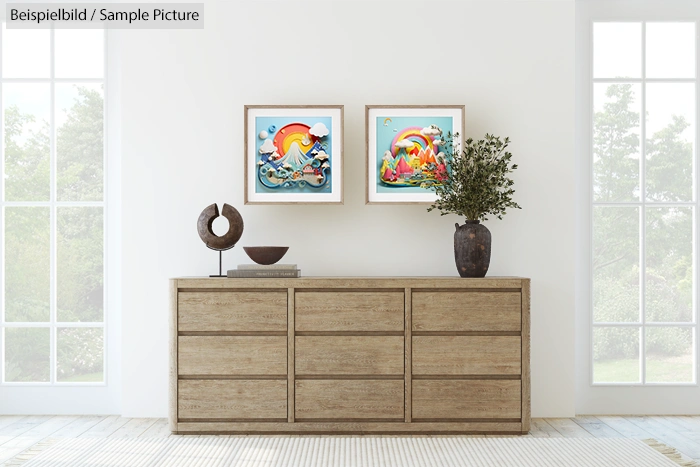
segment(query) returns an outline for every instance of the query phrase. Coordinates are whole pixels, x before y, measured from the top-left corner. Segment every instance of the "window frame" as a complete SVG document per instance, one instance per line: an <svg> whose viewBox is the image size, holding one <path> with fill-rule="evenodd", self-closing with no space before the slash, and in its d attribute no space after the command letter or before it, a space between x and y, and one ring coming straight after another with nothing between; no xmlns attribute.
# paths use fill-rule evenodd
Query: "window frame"
<svg viewBox="0 0 700 467"><path fill-rule="evenodd" d="M700 239L698 226L699 190L699 156L698 145L700 141L699 107L700 97L700 19L649 19L649 14L638 19L592 18L588 24L588 61L587 134L587 168L588 210L587 214L588 268L587 274L588 288L588 354L588 386L593 387L698 387L699 359L698 333L699 329L698 307L700 303L698 295L698 247ZM647 125L646 87L647 83L693 83L695 91L695 120L694 125L692 202L651 202L647 200L645 172L646 165ZM596 201L594 189L594 167L593 146L595 113L594 88L599 83L640 84L640 141L639 184L640 194L638 200L612 203ZM693 299L692 322L659 322L647 323L645 310L646 306L646 209L652 207L692 207L692 223ZM637 207L639 211L639 297L640 303L639 320L634 322L596 322L593 307L594 283L593 257L594 221L594 209L598 206L621 207ZM646 66L647 53L646 28L648 23L693 23L695 30L695 76L691 78L648 78ZM632 23L641 25L641 74L639 78L594 78L594 26L602 23ZM692 382L646 382L646 331L655 328L667 327L688 328L692 329ZM613 327L639 329L639 382L594 382L594 330L598 328Z"/></svg>
<svg viewBox="0 0 700 467"><path fill-rule="evenodd" d="M55 78L55 28L50 28L50 73L48 78L4 78L2 66L2 51L0 47L0 133L4 136L4 108L3 83L48 83L50 88L50 112L49 116L50 146L50 199L43 202L5 201L5 165L4 142L0 143L0 232L5 233L5 213L7 207L48 207L50 219L50 302L49 321L35 322L6 322L5 317L5 300L0 298L0 387L92 387L105 387L109 385L110 366L109 339L113 333L110 329L110 308L108 299L110 291L110 273L114 268L109 262L108 247L111 235L110 193L113 189L110 185L110 168L108 164L109 131L108 118L110 111L108 107L109 77L109 34L103 28L103 51L102 78ZM103 193L101 201L57 201L56 171L57 163L56 151L57 129L55 124L56 110L56 97L55 88L57 84L84 84L93 83L102 84L103 108L103 151L102 155L103 173L102 181ZM102 255L103 299L102 322L63 322L57 320L57 215L59 207L102 207L103 244ZM102 352L103 370L103 379L99 382L60 382L57 377L57 334L59 328L102 328L103 344ZM5 333L8 328L49 328L49 382L14 382L5 380ZM0 242L0 296L4 295L5 287L5 239Z"/></svg>

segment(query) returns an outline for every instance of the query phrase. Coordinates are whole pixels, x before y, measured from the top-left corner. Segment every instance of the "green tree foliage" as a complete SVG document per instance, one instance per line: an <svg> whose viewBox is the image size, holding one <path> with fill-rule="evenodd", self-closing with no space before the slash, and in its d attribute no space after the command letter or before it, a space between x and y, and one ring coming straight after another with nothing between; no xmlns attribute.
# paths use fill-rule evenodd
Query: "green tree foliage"
<svg viewBox="0 0 700 467"><path fill-rule="evenodd" d="M594 208L593 251L593 298L594 318L596 322L638 322L640 313L639 290L640 273L639 248L640 213L638 206L618 207L599 206ZM692 216L689 208L646 208L645 309L647 322L667 322L690 321L692 314ZM607 87L606 95L608 102L594 116L593 166L594 198L600 202L621 202L637 200L640 196L639 165L640 140L637 132L640 120L639 113L634 111L632 84L614 84ZM674 116L670 124L646 139L646 196L649 201L685 201L691 199L692 183L692 144L685 139L683 133L689 126L683 117ZM638 342L629 338L626 329L605 327L596 329L594 356L595 360L634 358L638 355ZM666 357L680 355L690 348L690 334L678 328L663 328L647 335L647 353Z"/></svg>
<svg viewBox="0 0 700 467"><path fill-rule="evenodd" d="M37 126L33 115L22 114L17 106L11 106L5 110L4 120L5 126L4 142L5 146L5 200L10 201L48 201L50 197L50 151L49 128L48 122L43 121Z"/></svg>
<svg viewBox="0 0 700 467"><path fill-rule="evenodd" d="M59 201L101 201L103 197L103 101L102 94L96 90L78 86L78 97L67 116L66 122L57 129L57 196Z"/></svg>
<svg viewBox="0 0 700 467"><path fill-rule="evenodd" d="M512 187L514 182L508 175L518 168L516 164L511 164L512 153L506 151L510 140L486 134L485 139L479 140L467 139L462 150L454 149L446 155L446 173L440 185L434 187L438 199L428 210L438 209L442 215L456 214L464 217L468 220L488 220L488 215L494 215L500 220L508 208L521 208L512 198L515 191ZM448 146L453 148L451 135L448 135Z"/></svg>
<svg viewBox="0 0 700 467"><path fill-rule="evenodd" d="M594 161L594 194L596 201L609 202L631 201L637 198L639 189L639 162L638 158L640 141L638 135L634 130L638 128L640 119L639 113L632 110L634 99L631 84L618 84L607 87L606 96L611 100L603 105L603 112L596 112L594 119L595 128L593 141Z"/></svg>
<svg viewBox="0 0 700 467"><path fill-rule="evenodd" d="M99 207L60 207L56 209L57 277L58 321L103 322L103 209ZM6 249L5 290L4 297L8 320L21 321L47 322L49 315L49 208L41 207L6 207L5 245ZM57 201L101 201L103 196L103 98L98 90L76 86L77 95L67 113L65 121L56 131L57 169ZM48 201L50 196L49 167L50 142L48 121L36 122L33 116L24 114L15 106L5 110L6 200L11 201ZM9 381L48 381L49 334L47 328L31 329L12 329L12 336L6 340L5 365ZM92 380L102 380L102 329L67 329L63 328L59 333L57 352L59 375L64 380L74 376L93 374Z"/></svg>

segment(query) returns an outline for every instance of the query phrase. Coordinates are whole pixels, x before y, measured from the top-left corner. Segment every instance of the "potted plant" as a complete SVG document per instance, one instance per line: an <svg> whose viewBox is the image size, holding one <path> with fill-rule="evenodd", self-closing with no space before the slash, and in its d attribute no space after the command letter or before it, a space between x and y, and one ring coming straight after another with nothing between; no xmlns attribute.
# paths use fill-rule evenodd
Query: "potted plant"
<svg viewBox="0 0 700 467"><path fill-rule="evenodd" d="M444 161L438 161L445 168L437 173L440 183L434 187L438 199L427 210L439 209L441 215L456 214L467 219L464 225L455 224L454 245L455 261L460 277L484 277L489 267L491 248L491 232L480 222L488 220L488 215L493 215L502 220L507 208L522 208L512 200L514 192L513 181L508 175L518 168L516 164L511 164L512 153L506 151L510 141L509 137L504 139L488 134L481 140L467 139L462 146L454 142L459 138L458 134L448 135L446 153L439 155L444 157Z"/></svg>

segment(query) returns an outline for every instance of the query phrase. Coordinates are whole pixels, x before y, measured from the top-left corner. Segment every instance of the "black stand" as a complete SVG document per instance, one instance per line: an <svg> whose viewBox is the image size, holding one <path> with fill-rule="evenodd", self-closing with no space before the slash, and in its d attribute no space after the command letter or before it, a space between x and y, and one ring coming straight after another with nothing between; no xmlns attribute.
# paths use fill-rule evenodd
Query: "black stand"
<svg viewBox="0 0 700 467"><path fill-rule="evenodd" d="M223 274L222 265L222 252L231 249L234 245L230 247L222 250L216 249L217 250L214 250L219 252L219 274L217 275L211 275L208 277L216 278L214 277L224 278L228 276ZM209 248L212 249L214 248Z"/></svg>
<svg viewBox="0 0 700 467"><path fill-rule="evenodd" d="M227 276L222 274L222 250L219 250L219 274L217 275L211 275L208 277L227 277Z"/></svg>

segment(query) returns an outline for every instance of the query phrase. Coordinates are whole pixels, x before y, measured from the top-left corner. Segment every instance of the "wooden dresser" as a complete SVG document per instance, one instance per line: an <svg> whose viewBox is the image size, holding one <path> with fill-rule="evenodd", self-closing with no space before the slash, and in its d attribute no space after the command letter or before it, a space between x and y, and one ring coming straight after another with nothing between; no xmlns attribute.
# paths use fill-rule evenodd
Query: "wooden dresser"
<svg viewBox="0 0 700 467"><path fill-rule="evenodd" d="M528 433L530 424L530 312L530 280L523 278L355 278L244 279L180 278L171 280L170 429L176 433Z"/></svg>

